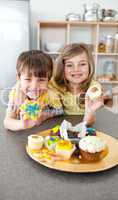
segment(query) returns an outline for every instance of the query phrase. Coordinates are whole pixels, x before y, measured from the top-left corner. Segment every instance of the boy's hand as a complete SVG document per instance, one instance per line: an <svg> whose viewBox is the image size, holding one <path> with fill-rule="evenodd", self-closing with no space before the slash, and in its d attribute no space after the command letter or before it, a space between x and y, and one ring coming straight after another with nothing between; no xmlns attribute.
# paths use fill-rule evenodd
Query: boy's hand
<svg viewBox="0 0 118 200"><path fill-rule="evenodd" d="M35 126L36 124L36 122L30 119L26 119L28 120L22 120L22 122L24 129L31 128Z"/></svg>
<svg viewBox="0 0 118 200"><path fill-rule="evenodd" d="M22 111L20 114L20 118L22 123L23 129L31 128L35 126L36 125L36 121L35 121L31 119L26 119L25 115Z"/></svg>
<svg viewBox="0 0 118 200"><path fill-rule="evenodd" d="M39 125L44 121L54 116L54 113L52 113L49 111L42 110L39 114L39 116L37 120L37 123L35 124Z"/></svg>

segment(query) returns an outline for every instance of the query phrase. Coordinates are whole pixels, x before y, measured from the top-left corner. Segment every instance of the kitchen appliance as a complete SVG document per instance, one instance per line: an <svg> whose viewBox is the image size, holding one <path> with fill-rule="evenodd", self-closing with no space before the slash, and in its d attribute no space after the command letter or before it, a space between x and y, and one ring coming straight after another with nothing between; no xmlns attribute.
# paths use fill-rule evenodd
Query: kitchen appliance
<svg viewBox="0 0 118 200"><path fill-rule="evenodd" d="M15 83L16 79L16 64L17 58L21 52L25 51L29 49L29 1L5 0L6 1L2 0L0 2L0 46L1 50L0 55L0 71L1 69L0 76L0 89L4 89L10 87Z"/></svg>

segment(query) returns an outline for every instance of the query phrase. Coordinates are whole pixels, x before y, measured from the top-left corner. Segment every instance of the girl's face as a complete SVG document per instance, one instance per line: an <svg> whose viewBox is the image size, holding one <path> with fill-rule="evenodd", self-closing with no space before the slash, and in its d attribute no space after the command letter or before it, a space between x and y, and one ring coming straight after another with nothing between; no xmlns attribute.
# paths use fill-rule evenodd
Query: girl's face
<svg viewBox="0 0 118 200"><path fill-rule="evenodd" d="M65 69L64 71L65 75L65 79L72 85L78 84L77 85L81 83L87 79L89 74L89 66L88 59L86 53L82 53L82 54L75 56L69 59L65 60Z"/></svg>
<svg viewBox="0 0 118 200"><path fill-rule="evenodd" d="M34 75L30 76L29 77L28 73L24 72L20 75L20 84L22 92L31 99L35 99L40 96L40 94L46 90L47 90L48 80L48 78L42 77L43 78L39 77L35 77Z"/></svg>

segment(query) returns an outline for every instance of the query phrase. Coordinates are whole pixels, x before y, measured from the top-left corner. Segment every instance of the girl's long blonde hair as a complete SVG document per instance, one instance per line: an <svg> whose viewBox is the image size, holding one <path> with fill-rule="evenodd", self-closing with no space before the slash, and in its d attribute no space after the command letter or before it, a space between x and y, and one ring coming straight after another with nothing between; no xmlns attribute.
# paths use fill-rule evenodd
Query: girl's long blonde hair
<svg viewBox="0 0 118 200"><path fill-rule="evenodd" d="M85 81L81 83L80 88L84 90L85 91L87 90L92 79L94 74L94 63L91 51L89 49L86 44L82 43L72 43L74 44L69 44L65 46L65 47L61 49L60 54L56 60L55 64L55 68L54 75L53 77L55 82L60 86L63 86L67 87L67 82L64 76L64 67L65 60L69 59L75 56L79 55L83 53L86 53L88 59L89 69L89 73L88 77Z"/></svg>

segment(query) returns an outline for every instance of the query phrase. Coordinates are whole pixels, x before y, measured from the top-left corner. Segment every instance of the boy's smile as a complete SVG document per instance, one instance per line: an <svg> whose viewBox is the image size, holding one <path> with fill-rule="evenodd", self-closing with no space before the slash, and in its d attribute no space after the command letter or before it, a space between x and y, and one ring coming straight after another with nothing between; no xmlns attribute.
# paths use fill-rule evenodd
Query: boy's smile
<svg viewBox="0 0 118 200"><path fill-rule="evenodd" d="M35 77L34 75L30 76L27 75L27 73L23 73L22 75L21 73L20 79L20 83L22 92L31 99L37 99L42 93L43 92L46 90L47 90L48 80L48 78L42 77Z"/></svg>

